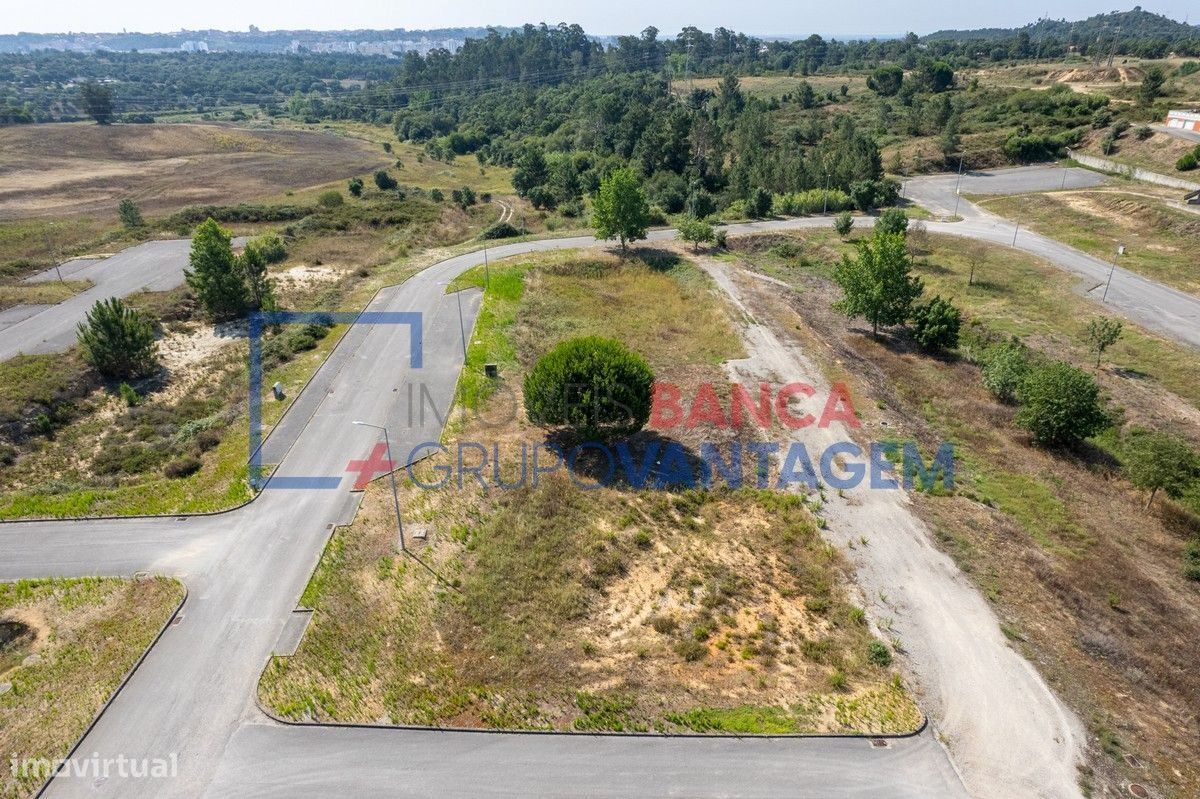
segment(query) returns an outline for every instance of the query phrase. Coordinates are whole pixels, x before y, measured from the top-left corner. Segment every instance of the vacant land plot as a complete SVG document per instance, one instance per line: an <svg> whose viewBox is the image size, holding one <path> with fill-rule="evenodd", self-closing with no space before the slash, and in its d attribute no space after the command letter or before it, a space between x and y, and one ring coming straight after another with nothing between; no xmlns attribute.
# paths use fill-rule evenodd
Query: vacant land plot
<svg viewBox="0 0 1200 799"><path fill-rule="evenodd" d="M1087 191L1021 195L977 200L980 205L1002 216L1016 220L1037 231L1107 261L1117 260L1121 266L1194 295L1200 295L1200 260L1196 251L1200 238L1200 215L1172 208L1154 197L1124 191ZM1126 255L1118 257L1117 252L1120 245L1126 246Z"/></svg>
<svg viewBox="0 0 1200 799"><path fill-rule="evenodd" d="M917 494L915 506L949 552L995 606L1004 631L1089 726L1093 757L1082 783L1115 795L1129 781L1151 784L1169 796L1194 796L1200 779L1189 751L1197 731L1194 707L1200 688L1192 664L1200 654L1200 588L1183 577L1181 552L1200 530L1200 522L1179 506L1159 500L1147 511L1145 494L1125 483L1107 450L1112 436L1066 454L1035 448L1013 422L1015 408L999 403L982 387L979 367L969 360L972 338L959 357L934 358L921 353L902 332L876 339L830 310L839 293L829 280L829 265L841 247L822 231L782 249L780 239L733 240L742 261L794 284L800 290L785 299L768 286L754 310L795 334L830 369L845 376L856 393L874 399L892 435L924 441L954 441L958 462L955 493ZM917 269L929 292L953 297L977 326L1020 335L1032 347L1083 366L1090 361L1077 339L1078 326L1096 312L1053 267L997 246L972 255L964 242L917 234ZM1095 374L1124 416L1119 425L1157 427L1200 442L1193 373L1200 365L1196 354L1127 327L1120 367L1104 367ZM1182 369L1173 379L1164 368L1173 361ZM975 285L966 286L974 262Z"/></svg>
<svg viewBox="0 0 1200 799"><path fill-rule="evenodd" d="M64 756L158 633L183 597L182 585L170 579L129 580L88 578L28 581L0 584L0 705L0 747L6 758L53 761ZM7 767L0 771L0 798L13 799L34 793L47 775L39 775L36 768L12 770Z"/></svg>
<svg viewBox="0 0 1200 799"><path fill-rule="evenodd" d="M394 516L383 484L370 486L356 522L335 533L301 602L317 610L297 655L274 660L263 675L259 696L276 712L291 719L535 729L721 731L745 733L904 731L920 725L920 715L891 669L892 647L874 637L849 585L843 558L821 538L820 498L749 490L655 491L618 486L586 489L559 474L511 490L485 489L471 481L425 492L407 480L401 499L415 553L444 579L394 551ZM644 354L659 378L687 387L725 379L719 362L743 353L723 306L697 268L671 255L649 252L628 262L567 253L493 269L461 388L477 411L455 424L447 443L483 441L500 446L499 469L510 483L519 473L519 445L543 441L544 432L525 423L520 407L521 376L538 355L563 338L597 333L617 338ZM503 380L489 391L474 372L485 362L499 363ZM430 482L452 459L423 464L415 477ZM729 436L727 431L695 430L695 436Z"/></svg>
<svg viewBox="0 0 1200 799"><path fill-rule="evenodd" d="M354 138L296 131L247 130L217 125L99 125L75 123L17 126L0 129L0 220L27 217L105 216L115 221L117 200L128 196L149 213L195 204L234 204L368 172L388 163L385 154Z"/></svg>
<svg viewBox="0 0 1200 799"><path fill-rule="evenodd" d="M1091 131L1080 143L1078 149L1087 154L1110 159L1119 163L1132 165L1157 173L1195 182L1200 182L1200 176L1195 172L1181 172L1176 169L1176 163L1183 155L1192 151L1197 144L1156 130L1148 139L1139 140L1134 129L1130 128L1113 146L1105 143L1109 130ZM1176 191L1177 198L1185 192Z"/></svg>

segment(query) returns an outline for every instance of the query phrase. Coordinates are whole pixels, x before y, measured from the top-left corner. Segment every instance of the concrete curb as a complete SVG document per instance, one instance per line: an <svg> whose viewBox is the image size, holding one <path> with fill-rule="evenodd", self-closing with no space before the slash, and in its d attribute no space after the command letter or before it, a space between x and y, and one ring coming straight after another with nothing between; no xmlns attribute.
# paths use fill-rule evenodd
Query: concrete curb
<svg viewBox="0 0 1200 799"><path fill-rule="evenodd" d="M54 771L33 795L33 799L40 799L60 772L64 762L72 758L112 704L140 668L151 651L159 642L167 630L179 616L189 597L189 588L183 580L176 578L171 578L183 588L183 596L155 636L149 643L135 662L123 676L114 690L101 706Z"/></svg>

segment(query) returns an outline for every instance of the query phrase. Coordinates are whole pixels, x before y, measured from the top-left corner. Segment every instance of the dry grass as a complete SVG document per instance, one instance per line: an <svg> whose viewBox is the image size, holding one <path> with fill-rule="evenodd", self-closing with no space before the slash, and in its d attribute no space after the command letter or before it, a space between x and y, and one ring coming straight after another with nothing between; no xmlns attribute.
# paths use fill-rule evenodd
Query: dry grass
<svg viewBox="0 0 1200 799"><path fill-rule="evenodd" d="M1087 724L1092 734L1091 785L1114 796L1128 780L1151 784L1167 796L1195 796L1200 778L1189 751L1198 731L1195 712L1200 686L1193 664L1200 655L1200 590L1181 576L1181 552L1187 537L1196 535L1195 522L1161 504L1147 513L1144 497L1115 474L1105 454L1093 448L1063 455L1034 448L1013 423L1013 408L998 404L982 387L978 367L959 359L935 359L918 353L901 337L879 341L859 332L828 308L837 293L819 269L778 268L802 289L790 297L792 308L776 316L780 329L794 330L809 352L849 380L853 394L874 400L892 435L924 441L954 441L959 457L956 494L948 496L917 495L915 506L947 549L995 606L1005 632ZM961 260L947 255L961 244L933 238L933 251L922 275L945 295L950 284L973 318L1028 333L1026 340L1060 358L1082 354L1061 332L1081 318L1068 283L1045 273L1028 290L1014 257L1006 255L1004 273L988 272L990 300L982 302L962 286ZM1099 378L1132 423L1166 426L1197 441L1200 425L1190 404L1158 387L1104 369ZM1195 354L1176 353L1194 375ZM1043 305L1057 307L1058 323L1044 315ZM1129 765L1126 752L1144 765Z"/></svg>
<svg viewBox="0 0 1200 799"><path fill-rule="evenodd" d="M6 757L55 759L63 757L131 667L152 641L184 595L181 584L169 579L131 580L87 578L0 583L0 621L18 621L33 632L12 643L11 651L0 650L0 683L11 683L11 690L0 695L0 749ZM31 795L43 781L33 775L15 775L7 767L0 771L0 797L7 799Z"/></svg>
<svg viewBox="0 0 1200 799"><path fill-rule="evenodd" d="M349 137L296 131L240 129L221 125L170 124L102 126L70 123L0 128L0 220L34 216L61 218L88 216L115 221L118 199L131 197L147 212L162 212L193 204L233 204L363 174L388 163L385 154Z"/></svg>
<svg viewBox="0 0 1200 799"><path fill-rule="evenodd" d="M1197 262L1197 242L1200 238L1200 215L1175 209L1152 197L1124 191L1071 191L982 199L980 204L999 215L1015 219L1039 232L1104 260L1115 260L1118 246L1125 245L1127 253L1119 260L1121 266L1200 297L1200 269Z"/></svg>
<svg viewBox="0 0 1200 799"><path fill-rule="evenodd" d="M1153 172L1195 182L1200 182L1195 172L1177 172L1175 165L1179 158L1196 147L1196 142L1182 139L1156 130L1150 138L1143 140L1136 139L1136 126L1127 131L1118 141L1115 148L1109 148L1107 153L1103 143L1109 129L1089 132L1078 148L1084 153L1143 168ZM1176 189L1174 198L1179 199L1184 192Z"/></svg>
<svg viewBox="0 0 1200 799"><path fill-rule="evenodd" d="M35 284L13 285L0 285L0 311L18 305L49 305L61 302L91 287L90 281L69 281L61 282L55 281Z"/></svg>
<svg viewBox="0 0 1200 799"><path fill-rule="evenodd" d="M389 496L373 484L353 525L335 534L302 601L317 608L315 618L296 656L273 661L259 687L264 702L289 718L519 728L634 730L722 730L735 732L900 731L919 725L921 716L889 670L867 659L872 636L856 606L841 555L822 540L813 506L801 497L751 491L670 492L611 487L585 490L559 474L515 490L486 490L471 481L425 492L407 480L402 501L416 553L454 587L445 587L414 561L395 557ZM626 263L567 252L499 268L486 301L468 370L489 359L502 362L503 387L482 404L480 414L458 424L452 441L497 443L505 480L517 479L520 447L542 441L543 433L509 412L519 400L520 375L535 356L561 337L598 332L622 339L645 354L660 378L687 386L724 379L716 360L742 354L728 319L702 274L677 258ZM423 465L417 477L435 481L444 458ZM524 276L524 291L513 291L509 275ZM712 440L723 431L697 431Z"/></svg>

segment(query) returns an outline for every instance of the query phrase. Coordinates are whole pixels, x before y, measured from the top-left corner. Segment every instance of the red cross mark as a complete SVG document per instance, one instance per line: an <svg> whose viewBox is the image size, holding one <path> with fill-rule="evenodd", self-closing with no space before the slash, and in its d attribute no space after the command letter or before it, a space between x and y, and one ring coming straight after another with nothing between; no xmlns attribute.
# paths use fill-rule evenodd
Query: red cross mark
<svg viewBox="0 0 1200 799"><path fill-rule="evenodd" d="M377 443L367 460L350 460L345 471L350 472L357 472L357 477L352 490L363 490L376 474L387 473L394 468L395 462L387 458L387 447L385 443Z"/></svg>

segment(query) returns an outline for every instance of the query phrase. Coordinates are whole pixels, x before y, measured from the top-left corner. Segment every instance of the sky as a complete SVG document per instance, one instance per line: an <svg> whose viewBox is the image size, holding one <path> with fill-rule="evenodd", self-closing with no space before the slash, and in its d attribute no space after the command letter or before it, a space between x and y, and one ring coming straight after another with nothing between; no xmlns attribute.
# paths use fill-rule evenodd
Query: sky
<svg viewBox="0 0 1200 799"><path fill-rule="evenodd" d="M1099 13L1130 9L1138 0L1121 5L1109 0L970 0L961 3L942 0L821 0L759 0L753 3L707 2L700 0L593 0L585 3L568 0L453 0L438 2L404 0L206 0L190 3L168 0L3 0L0 33L31 32L106 32L121 31L160 32L190 29L242 30L253 24L264 30L279 29L425 28L521 24L526 22L577 23L593 34L636 33L651 24L671 36L686 24L709 30L719 26L754 34L889 35L912 31L922 34L945 28L1016 27L1044 16L1077 20ZM1200 9L1195 0L1142 0L1142 8L1182 20L1189 11L1200 21Z"/></svg>

